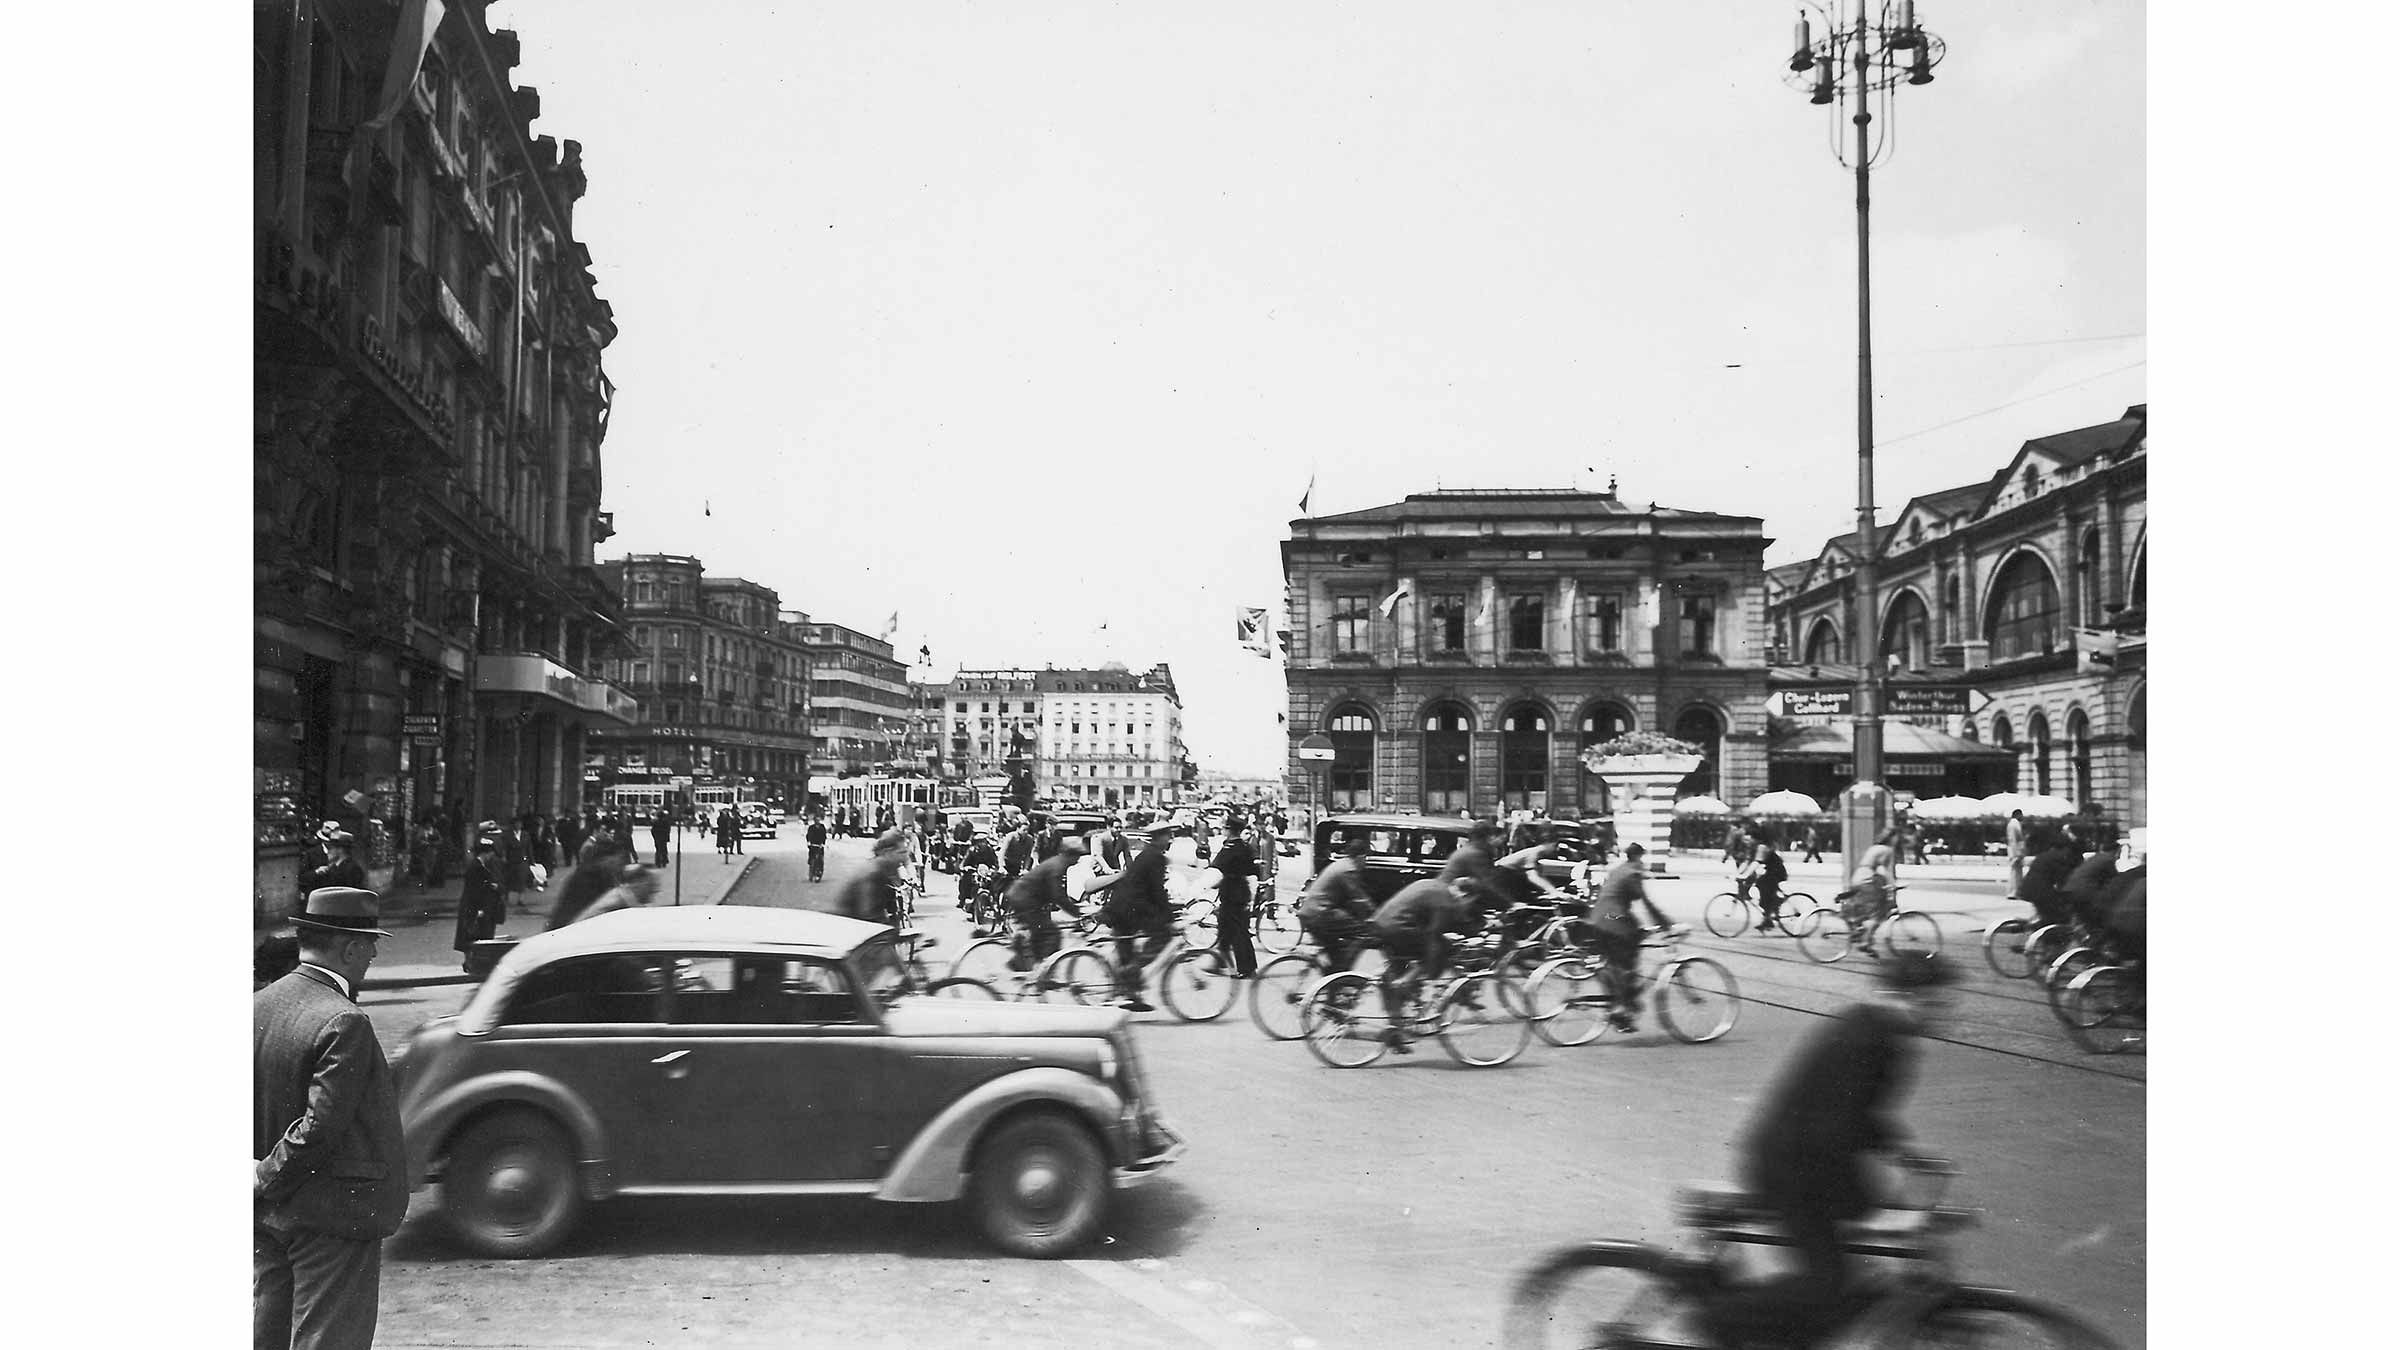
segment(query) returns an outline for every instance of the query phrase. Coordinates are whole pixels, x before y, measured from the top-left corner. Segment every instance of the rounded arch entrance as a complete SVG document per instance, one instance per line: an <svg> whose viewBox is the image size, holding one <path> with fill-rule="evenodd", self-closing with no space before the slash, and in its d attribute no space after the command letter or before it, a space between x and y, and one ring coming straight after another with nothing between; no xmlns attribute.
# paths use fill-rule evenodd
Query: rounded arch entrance
<svg viewBox="0 0 2400 1350"><path fill-rule="evenodd" d="M1553 721L1549 708L1536 702L1520 702L1504 710L1499 719L1500 808L1505 811L1546 809L1550 803L1550 755Z"/></svg>
<svg viewBox="0 0 2400 1350"><path fill-rule="evenodd" d="M1330 711L1323 722L1326 736L1333 742L1334 757L1326 769L1326 809L1338 811L1368 810L1374 806L1374 753L1378 724L1373 708L1354 700L1342 703Z"/></svg>
<svg viewBox="0 0 2400 1350"><path fill-rule="evenodd" d="M1446 699L1428 705L1420 719L1421 809L1430 814L1466 814L1469 808L1472 738L1474 723L1472 710L1462 702Z"/></svg>
<svg viewBox="0 0 2400 1350"><path fill-rule="evenodd" d="M1705 795L1720 796L1719 766L1726 723L1722 713L1705 704L1692 704L1677 713L1670 735L1699 745L1703 761L1679 786L1678 796Z"/></svg>
<svg viewBox="0 0 2400 1350"><path fill-rule="evenodd" d="M1634 713L1624 703L1611 699L1601 699L1586 706L1577 717L1576 734L1578 805L1586 814L1609 814L1613 809L1606 781L1580 764L1582 753L1592 747L1633 731L1637 725Z"/></svg>
<svg viewBox="0 0 2400 1350"><path fill-rule="evenodd" d="M1802 659L1803 664L1820 665L1841 663L1841 631L1835 621L1827 616L1819 616L1810 623Z"/></svg>

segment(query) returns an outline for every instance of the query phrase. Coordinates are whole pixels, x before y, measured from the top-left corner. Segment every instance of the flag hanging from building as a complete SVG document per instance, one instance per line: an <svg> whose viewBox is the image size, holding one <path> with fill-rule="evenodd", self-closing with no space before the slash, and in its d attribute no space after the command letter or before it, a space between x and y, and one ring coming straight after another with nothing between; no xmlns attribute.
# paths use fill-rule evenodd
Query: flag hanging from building
<svg viewBox="0 0 2400 1350"><path fill-rule="evenodd" d="M1314 476L1313 470L1298 504L1298 508L1303 516L1307 515L1310 505L1310 499L1313 494Z"/></svg>
<svg viewBox="0 0 2400 1350"><path fill-rule="evenodd" d="M1268 643L1265 626L1267 611L1263 608L1237 608L1237 638L1243 647L1267 658L1271 658L1273 653Z"/></svg>
<svg viewBox="0 0 2400 1350"><path fill-rule="evenodd" d="M1382 616L1388 618L1392 615L1399 601L1409 594L1407 587L1403 586L1398 588L1382 600L1378 607Z"/></svg>
<svg viewBox="0 0 2400 1350"><path fill-rule="evenodd" d="M444 0L404 0L395 26L391 48L380 89L376 112L364 125L365 130L376 131L388 124L406 100L416 80L423 58L446 11Z"/></svg>

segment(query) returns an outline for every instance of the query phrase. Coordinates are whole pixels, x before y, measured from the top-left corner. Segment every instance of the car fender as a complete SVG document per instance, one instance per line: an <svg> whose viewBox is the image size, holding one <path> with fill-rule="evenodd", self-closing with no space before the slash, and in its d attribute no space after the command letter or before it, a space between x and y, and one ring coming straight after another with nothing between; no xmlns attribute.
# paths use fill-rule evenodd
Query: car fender
<svg viewBox="0 0 2400 1350"><path fill-rule="evenodd" d="M964 1191L966 1166L974 1143L991 1121L1013 1107L1029 1103L1054 1104L1071 1108L1098 1132L1104 1153L1115 1159L1122 1101L1117 1093L1085 1073L1058 1067L1028 1068L982 1085L951 1104L918 1132L888 1173L876 1194L878 1200L901 1202L937 1202L957 1199Z"/></svg>
<svg viewBox="0 0 2400 1350"><path fill-rule="evenodd" d="M576 1095L554 1079L523 1069L481 1076L448 1089L412 1112L404 1133L412 1189L427 1184L435 1151L467 1116L492 1105L521 1104L540 1110L556 1118L572 1137L587 1198L601 1200L615 1189L606 1154L606 1135L598 1118Z"/></svg>

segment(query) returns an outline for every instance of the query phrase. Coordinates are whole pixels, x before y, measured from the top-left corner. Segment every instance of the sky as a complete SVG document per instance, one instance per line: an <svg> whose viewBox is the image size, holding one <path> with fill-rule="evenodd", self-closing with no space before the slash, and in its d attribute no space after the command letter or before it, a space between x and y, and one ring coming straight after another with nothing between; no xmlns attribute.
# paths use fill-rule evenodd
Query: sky
<svg viewBox="0 0 2400 1350"><path fill-rule="evenodd" d="M1613 475L1626 500L1763 518L1771 565L1811 555L1856 516L1856 213L1829 115L1784 81L1796 8L1789 3L974 3L836 4L511 0L490 15L523 39L518 82L541 90L536 133L582 142L590 186L574 224L621 329L604 362L617 393L602 461L618 535L600 553L678 552L778 589L787 607L879 634L896 611L900 652L931 648L933 679L963 667L1171 662L1184 700L1187 743L1204 766L1264 774L1283 763L1281 669L1235 644L1236 607L1281 605L1279 545L1311 481L1314 514L1366 508L1437 487L1601 487ZM1990 477L2026 439L2113 419L2146 397L2145 10L2122 0L1920 5L1948 52L1932 84L1900 90L1872 187L1878 521L1888 524L1910 497Z"/></svg>

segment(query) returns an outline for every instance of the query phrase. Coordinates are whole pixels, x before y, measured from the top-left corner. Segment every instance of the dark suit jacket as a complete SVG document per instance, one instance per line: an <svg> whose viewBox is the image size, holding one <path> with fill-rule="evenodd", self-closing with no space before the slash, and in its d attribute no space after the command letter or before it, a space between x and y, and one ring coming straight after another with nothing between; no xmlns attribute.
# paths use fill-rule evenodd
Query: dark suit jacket
<svg viewBox="0 0 2400 1350"><path fill-rule="evenodd" d="M1754 1118L1745 1146L1746 1179L1752 1188L1769 1195L1814 1197L1833 1215L1855 1215L1871 1203L1861 1156L1900 1138L1889 1111L1905 1084L1914 1055L1907 1032L1892 1012L1861 1003L1820 1025L1795 1054Z"/></svg>
<svg viewBox="0 0 2400 1350"><path fill-rule="evenodd" d="M322 974L303 966L254 994L254 1212L269 1227L314 1231L352 1239L381 1239L399 1229L409 1192L394 1079L366 1015Z"/></svg>

